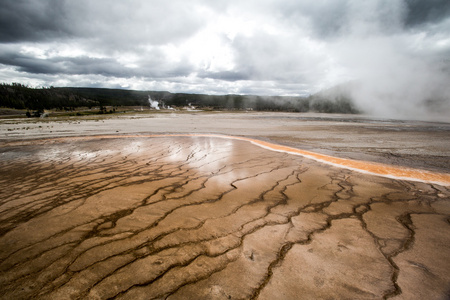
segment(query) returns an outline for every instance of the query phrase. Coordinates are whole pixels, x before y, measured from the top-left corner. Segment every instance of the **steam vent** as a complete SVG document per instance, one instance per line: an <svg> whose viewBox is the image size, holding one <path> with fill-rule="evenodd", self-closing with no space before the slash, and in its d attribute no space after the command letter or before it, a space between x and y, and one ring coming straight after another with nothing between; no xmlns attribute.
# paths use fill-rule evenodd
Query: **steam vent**
<svg viewBox="0 0 450 300"><path fill-rule="evenodd" d="M444 299L450 292L450 195L448 175L402 173L404 177L390 178L372 171L326 162L326 157L307 157L247 140L214 136L133 136L129 135L27 140L4 143L0 148L0 299L373 299Z"/></svg>

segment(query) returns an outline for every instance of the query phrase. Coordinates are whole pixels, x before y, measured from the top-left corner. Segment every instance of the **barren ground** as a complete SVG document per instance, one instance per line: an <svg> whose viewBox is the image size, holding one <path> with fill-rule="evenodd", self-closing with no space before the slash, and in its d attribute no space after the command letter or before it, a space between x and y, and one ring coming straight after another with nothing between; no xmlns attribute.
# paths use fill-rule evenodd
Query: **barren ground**
<svg viewBox="0 0 450 300"><path fill-rule="evenodd" d="M450 192L448 185L392 179L339 168L294 155L262 148L246 141L215 137L145 136L152 134L208 133L249 137L336 156L410 167L448 174L450 169L450 123L439 123L385 120L331 115L276 113L203 113L177 114L173 113L94 119L1 120L0 126L0 299L7 299L314 299L446 299L450 294Z"/></svg>

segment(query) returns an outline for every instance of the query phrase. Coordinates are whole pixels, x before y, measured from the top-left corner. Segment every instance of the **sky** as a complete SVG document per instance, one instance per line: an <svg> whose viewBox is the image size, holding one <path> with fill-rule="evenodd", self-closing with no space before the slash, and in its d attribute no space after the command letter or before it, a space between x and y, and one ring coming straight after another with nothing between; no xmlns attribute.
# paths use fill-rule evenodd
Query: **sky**
<svg viewBox="0 0 450 300"><path fill-rule="evenodd" d="M450 104L450 5L448 0L192 0L32 0L0 0L0 82L17 82L33 86L65 86L98 87L214 94L296 95L306 96L331 87L349 82L358 82L352 93L362 105L380 113L388 106L405 111L405 107L414 107L415 114L422 105L438 111Z"/></svg>

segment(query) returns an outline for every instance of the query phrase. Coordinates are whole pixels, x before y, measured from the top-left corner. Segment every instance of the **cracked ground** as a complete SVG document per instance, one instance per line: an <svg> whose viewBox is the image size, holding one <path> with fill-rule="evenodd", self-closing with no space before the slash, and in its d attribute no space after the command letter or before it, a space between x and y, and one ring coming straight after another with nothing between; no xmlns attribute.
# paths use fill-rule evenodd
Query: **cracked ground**
<svg viewBox="0 0 450 300"><path fill-rule="evenodd" d="M392 179L347 170L286 153L270 151L245 141L206 137L123 137L114 138L44 139L5 144L0 149L0 299L386 299L447 299L450 289L450 191L448 186Z"/></svg>

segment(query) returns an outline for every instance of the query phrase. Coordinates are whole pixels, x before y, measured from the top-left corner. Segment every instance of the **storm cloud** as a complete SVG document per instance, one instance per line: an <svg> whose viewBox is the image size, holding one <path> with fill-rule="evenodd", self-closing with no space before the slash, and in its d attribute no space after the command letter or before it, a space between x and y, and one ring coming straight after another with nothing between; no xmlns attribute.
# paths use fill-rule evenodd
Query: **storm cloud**
<svg viewBox="0 0 450 300"><path fill-rule="evenodd" d="M310 1L303 0L189 1L99 0L95 1L41 0L32 1L16 0L3 0L0 12L0 81L25 83L34 86L89 86L218 94L241 93L267 95L307 95L347 82L358 82L351 91L360 106L370 112L383 115L403 113L407 115L419 114L427 104L433 103L435 110L448 112L450 93L448 84L450 77L450 2L446 0L332 0Z"/></svg>

